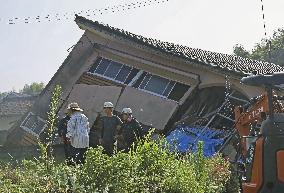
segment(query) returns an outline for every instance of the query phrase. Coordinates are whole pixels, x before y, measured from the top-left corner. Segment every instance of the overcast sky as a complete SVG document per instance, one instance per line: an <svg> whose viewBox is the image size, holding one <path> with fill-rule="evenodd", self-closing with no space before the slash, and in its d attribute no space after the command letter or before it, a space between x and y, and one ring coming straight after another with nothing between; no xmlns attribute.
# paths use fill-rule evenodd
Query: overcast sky
<svg viewBox="0 0 284 193"><path fill-rule="evenodd" d="M72 19L65 19L58 21L54 18L58 12L60 18L66 12L69 18L75 12L91 10L138 1L124 0L39 0L1 0L0 15L0 43L0 92L8 91L12 89L18 90L26 84L43 81L46 85L68 55L67 49L77 42L80 37L83 33L78 27ZM233 50L233 46L238 43L243 45L248 49L252 49L254 45L264 37L264 33L260 0L169 0L168 2L160 4L154 3L145 7L117 12L104 11L103 14L98 16L94 15L89 16L85 13L81 15L93 20L97 20L115 27L121 28L137 34L162 40L182 44L191 47L218 52L231 54ZM274 30L284 26L284 0L263 0L268 34L270 37ZM42 17L51 14L51 21L41 20L43 22L38 23L34 22L27 24L23 22L26 17L34 18L38 16ZM17 24L13 25L7 25L9 19L19 17Z"/></svg>

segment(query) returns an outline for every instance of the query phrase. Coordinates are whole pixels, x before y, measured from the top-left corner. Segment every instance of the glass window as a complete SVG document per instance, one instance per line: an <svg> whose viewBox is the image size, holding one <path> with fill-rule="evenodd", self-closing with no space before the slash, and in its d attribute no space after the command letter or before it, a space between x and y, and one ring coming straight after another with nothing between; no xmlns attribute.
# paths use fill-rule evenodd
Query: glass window
<svg viewBox="0 0 284 193"><path fill-rule="evenodd" d="M96 73L103 75L108 67L110 63L110 60L105 59L101 59L101 60L96 69L95 72Z"/></svg>
<svg viewBox="0 0 284 193"><path fill-rule="evenodd" d="M90 68L89 72L101 75L107 78L117 81L121 83L121 82L125 84L129 84L139 71L138 69L116 62L104 58L101 58L97 59L93 66Z"/></svg>
<svg viewBox="0 0 284 193"><path fill-rule="evenodd" d="M20 127L29 132L30 132L35 135L39 135L46 127L46 121L37 116L30 112L25 119L21 124Z"/></svg>
<svg viewBox="0 0 284 193"><path fill-rule="evenodd" d="M139 87L140 89L144 89L151 77L151 75L150 74L146 74L146 75L143 80Z"/></svg>
<svg viewBox="0 0 284 193"><path fill-rule="evenodd" d="M134 84L133 87L149 91L165 97L172 100L179 101L184 95L188 90L190 86L170 80L167 79L156 75L152 75L146 72L143 72L142 74L137 80Z"/></svg>
<svg viewBox="0 0 284 193"><path fill-rule="evenodd" d="M163 94L164 90L166 90L167 86L168 86L169 80L166 79L158 76L152 75L150 79L144 89L158 94L161 95Z"/></svg>
<svg viewBox="0 0 284 193"><path fill-rule="evenodd" d="M150 74L144 71L134 83L132 87L145 90L168 98L172 100L179 101L184 95L188 90L190 86L183 84L155 75ZM96 73L94 74L99 74L107 78L118 82L123 83L128 85L133 79L138 74L139 70L135 68L116 62L104 58L100 58L96 60L94 65L90 68L89 72Z"/></svg>
<svg viewBox="0 0 284 193"><path fill-rule="evenodd" d="M138 69L133 68L127 78L125 82L124 83L128 85L137 74L139 71Z"/></svg>
<svg viewBox="0 0 284 193"><path fill-rule="evenodd" d="M139 87L141 83L144 79L147 74L146 72L143 72L140 77L136 80L133 86L135 88L139 88Z"/></svg>
<svg viewBox="0 0 284 193"><path fill-rule="evenodd" d="M108 67L104 75L105 76L111 78L113 78L114 79L117 75L122 67L122 64L115 62L112 61Z"/></svg>
<svg viewBox="0 0 284 193"><path fill-rule="evenodd" d="M116 76L115 80L117 80L121 82L125 82L126 78L127 78L131 71L131 67L126 66L124 65L121 69L117 76Z"/></svg>
<svg viewBox="0 0 284 193"><path fill-rule="evenodd" d="M92 65L89 71L90 72L94 73L99 63L101 62L102 58L100 58L96 60L94 64L95 65Z"/></svg>
<svg viewBox="0 0 284 193"><path fill-rule="evenodd" d="M175 81L170 81L170 82L167 87L163 93L163 97L164 96L168 97L169 93L171 92L173 88L176 83Z"/></svg>
<svg viewBox="0 0 284 193"><path fill-rule="evenodd" d="M190 86L180 83L176 82L176 83L171 92L169 96L167 97L172 100L179 101L184 95L188 90L190 87Z"/></svg>

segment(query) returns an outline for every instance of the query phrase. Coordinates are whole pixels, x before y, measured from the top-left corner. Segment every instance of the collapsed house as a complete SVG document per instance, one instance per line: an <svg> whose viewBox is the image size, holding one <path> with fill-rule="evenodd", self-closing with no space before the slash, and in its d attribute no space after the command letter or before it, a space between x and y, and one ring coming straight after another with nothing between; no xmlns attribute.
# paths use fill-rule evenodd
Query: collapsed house
<svg viewBox="0 0 284 193"><path fill-rule="evenodd" d="M32 96L24 94L14 92L10 92L6 97L4 97L0 103L0 145L2 145L5 143L8 132L13 125L18 121L22 118L21 117L25 115L36 100L37 96Z"/></svg>
<svg viewBox="0 0 284 193"><path fill-rule="evenodd" d="M134 116L147 128L155 128L167 134L177 123L191 124L196 123L206 125L210 121L211 127L229 128L232 124L233 114L233 106L242 103L252 97L263 94L264 88L241 85L239 79L252 73L264 74L282 71L284 68L279 65L242 58L237 56L211 52L148 38L96 22L91 21L83 17L77 16L75 20L80 29L85 31L64 62L55 74L30 110L9 132L8 145L27 145L36 144L39 137L46 127L47 114L52 93L56 85L61 85L62 91L58 115L62 117L68 103L76 101L83 109L92 124L103 108L103 101L111 101L115 106L115 111L120 113L123 107L133 108ZM206 117L206 123L200 123L200 117ZM224 112L220 112L220 106L225 107Z"/></svg>

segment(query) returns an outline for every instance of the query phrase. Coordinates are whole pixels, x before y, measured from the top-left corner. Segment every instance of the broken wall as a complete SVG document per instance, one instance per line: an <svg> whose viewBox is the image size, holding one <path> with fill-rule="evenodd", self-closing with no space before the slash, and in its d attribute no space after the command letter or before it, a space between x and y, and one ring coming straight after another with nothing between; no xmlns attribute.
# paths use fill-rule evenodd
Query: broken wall
<svg viewBox="0 0 284 193"><path fill-rule="evenodd" d="M184 123L188 125L201 124L199 125L205 126L213 116L216 116L210 125L210 126L214 128L223 129L223 127L230 128L234 123L234 110L235 106L242 105L244 104L244 102L233 99L227 97L229 94L233 96L242 100L248 100L248 98L243 94L235 90L228 91L225 87L218 87L214 86L216 87L211 87L207 88L199 89L191 98L192 103L191 104L182 117L180 122ZM216 114L218 113L225 116L229 118L227 119ZM227 98L227 102L225 105L223 104Z"/></svg>
<svg viewBox="0 0 284 193"><path fill-rule="evenodd" d="M124 107L130 107L133 111L133 115L142 123L160 130L164 129L165 126L178 106L178 103L174 101L165 99L143 91L130 87L126 87L124 91L119 99L115 109L120 112L121 112Z"/></svg>
<svg viewBox="0 0 284 193"><path fill-rule="evenodd" d="M63 116L63 114L66 110L67 105L72 102L77 102L79 105L84 111L83 113L88 117L90 125L91 126L94 122L99 112L100 113L101 113L103 109L103 105L105 101L109 101L113 103L114 104L116 104L121 93L122 87L110 86L86 85L87 84L75 84L68 98L61 109L59 115Z"/></svg>

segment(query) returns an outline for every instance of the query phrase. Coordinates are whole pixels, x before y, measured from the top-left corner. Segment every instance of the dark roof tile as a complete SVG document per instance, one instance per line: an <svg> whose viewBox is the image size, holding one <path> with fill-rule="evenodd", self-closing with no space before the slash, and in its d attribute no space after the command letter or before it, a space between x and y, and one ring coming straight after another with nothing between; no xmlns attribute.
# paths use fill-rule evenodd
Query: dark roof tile
<svg viewBox="0 0 284 193"><path fill-rule="evenodd" d="M201 64L215 69L242 76L246 74L250 74L254 72L261 74L268 74L270 73L284 71L284 67L273 63L258 61L240 57L233 55L224 54L215 52L207 51L196 48L192 48L185 46L167 42L145 37L131 33L122 29L115 28L108 25L103 24L96 21L92 21L80 16L76 16L75 20L78 25L81 24L85 25L99 31L108 33L112 35L116 36L120 38L124 38L165 53L169 54L186 59L191 61L195 61Z"/></svg>
<svg viewBox="0 0 284 193"><path fill-rule="evenodd" d="M17 96L13 94L9 96L9 95L5 98L3 100L0 104L0 116L5 116L20 115L24 115L34 103L36 99L36 96L23 96L21 95Z"/></svg>

